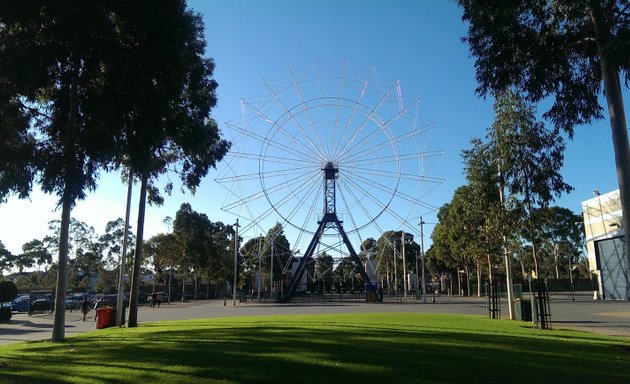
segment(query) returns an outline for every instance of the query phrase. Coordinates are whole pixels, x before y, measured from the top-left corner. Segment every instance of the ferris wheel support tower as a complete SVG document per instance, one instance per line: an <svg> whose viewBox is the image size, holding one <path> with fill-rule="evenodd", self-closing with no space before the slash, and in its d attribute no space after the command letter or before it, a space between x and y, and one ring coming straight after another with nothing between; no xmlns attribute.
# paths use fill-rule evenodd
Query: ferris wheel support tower
<svg viewBox="0 0 630 384"><path fill-rule="evenodd" d="M374 294L365 298L371 297L378 301L379 297L376 293L376 289L365 270L362 266L361 261L354 249L336 213L336 181L339 170L337 165L332 162L327 162L322 169L324 176L324 210L322 220L318 221L318 227L304 255L299 262L298 267L291 279L285 299L287 301L291 300L304 273L306 265L311 261L316 248L320 241L322 236L327 229L336 229L339 233L350 254L350 258L358 268L365 283L366 292Z"/></svg>

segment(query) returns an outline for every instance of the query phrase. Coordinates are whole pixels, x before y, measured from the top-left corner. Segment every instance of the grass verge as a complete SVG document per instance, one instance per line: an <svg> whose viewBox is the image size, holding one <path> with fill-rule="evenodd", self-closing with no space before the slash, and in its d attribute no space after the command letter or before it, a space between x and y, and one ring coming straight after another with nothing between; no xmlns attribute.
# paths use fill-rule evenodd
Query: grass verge
<svg viewBox="0 0 630 384"><path fill-rule="evenodd" d="M457 315L381 313L377 314L356 314L242 317L142 324L139 328L100 330L70 338L62 343L38 342L12 344L0 347L0 382L5 383L277 383L541 383L630 383L630 341L574 331L543 331L531 329L523 323Z"/></svg>

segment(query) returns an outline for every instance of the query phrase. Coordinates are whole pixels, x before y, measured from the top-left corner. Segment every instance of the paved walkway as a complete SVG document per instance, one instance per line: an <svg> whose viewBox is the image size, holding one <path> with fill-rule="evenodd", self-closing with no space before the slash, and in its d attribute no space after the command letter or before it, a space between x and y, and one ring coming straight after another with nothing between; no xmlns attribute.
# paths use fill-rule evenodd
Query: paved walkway
<svg viewBox="0 0 630 384"><path fill-rule="evenodd" d="M483 316L487 314L484 300L476 298L466 298L439 296L433 304L430 297L426 304L415 301L402 302L396 301L381 303L364 303L352 302L330 303L280 304L249 302L233 304L229 299L224 307L224 300L164 304L159 308L140 307L138 314L138 323L166 320L281 314L321 314L395 312L418 313L443 313L477 315ZM552 327L556 329L567 328L630 338L630 302L605 301L593 302L551 302ZM50 339L52 331L53 315L38 315L29 317L25 314L16 314L9 323L0 323L0 345L14 342ZM66 311L66 336L95 330L94 311L89 312L87 321L83 322L79 311ZM503 302L502 315L507 317L507 309Z"/></svg>

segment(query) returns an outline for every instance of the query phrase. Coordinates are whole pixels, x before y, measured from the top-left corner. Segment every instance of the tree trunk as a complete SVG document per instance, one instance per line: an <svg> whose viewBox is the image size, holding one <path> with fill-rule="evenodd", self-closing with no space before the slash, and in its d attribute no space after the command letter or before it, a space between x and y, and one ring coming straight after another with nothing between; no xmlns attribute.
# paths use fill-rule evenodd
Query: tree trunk
<svg viewBox="0 0 630 384"><path fill-rule="evenodd" d="M69 242L69 230L71 218L71 211L74 204L74 196L71 192L76 186L68 183L72 178L70 174L72 167L76 165L76 154L74 148L77 135L78 91L77 79L79 71L79 65L74 63L74 69L73 78L71 84L69 105L68 128L64 139L65 175L64 182L66 183L62 197L62 216L60 226L59 253L57 280L55 296L55 311L53 329L51 339L52 342L59 342L65 340L65 298L67 283L67 266Z"/></svg>
<svg viewBox="0 0 630 384"><path fill-rule="evenodd" d="M127 327L137 327L137 315L139 300L142 260L142 252L143 236L144 222L148 177L145 173L141 178L140 196L139 203L138 213L136 243L132 277L130 296L129 313Z"/></svg>
<svg viewBox="0 0 630 384"><path fill-rule="evenodd" d="M194 276L194 293L193 300L196 301L197 301L198 297L198 275L195 271Z"/></svg>
<svg viewBox="0 0 630 384"><path fill-rule="evenodd" d="M493 282L493 266L491 261L491 257L490 253L487 253L487 257L488 267L489 271L488 272L489 283L492 284Z"/></svg>
<svg viewBox="0 0 630 384"><path fill-rule="evenodd" d="M605 95L609 113L616 164L622 211L622 222L625 235L626 257L626 299L630 299L630 148L628 137L627 126L618 69L610 61L607 48L610 43L610 27L604 17L599 0L591 0L590 4L592 21L595 29L597 45L599 51Z"/></svg>
<svg viewBox="0 0 630 384"><path fill-rule="evenodd" d="M470 296L471 295L470 290L471 292L470 282L469 267L468 263L465 264L466 280L466 288L467 286L466 296Z"/></svg>
<svg viewBox="0 0 630 384"><path fill-rule="evenodd" d="M536 246L535 238L534 223L532 217L532 211L531 204L529 201L529 193L526 193L527 197L526 196L528 211L528 216L529 216L528 220L531 237L532 255L534 263L534 267L536 276L536 279L540 278L539 269Z"/></svg>
<svg viewBox="0 0 630 384"><path fill-rule="evenodd" d="M184 272L183 274L182 281L182 296L181 301L184 302L185 300L185 296L186 278L185 268L186 267L182 268Z"/></svg>
<svg viewBox="0 0 630 384"><path fill-rule="evenodd" d="M168 304L170 304L171 300L171 293L172 275L172 264L169 269L169 273L168 290Z"/></svg>
<svg viewBox="0 0 630 384"><path fill-rule="evenodd" d="M69 194L64 194L62 205L62 214L60 226L59 254L55 299L55 309L54 322L51 340L53 342L59 342L64 340L65 336L65 295L67 284L67 266L68 252L69 230L73 201Z"/></svg>
<svg viewBox="0 0 630 384"><path fill-rule="evenodd" d="M477 290L477 296L480 297L482 296L481 286L482 284L481 277L482 279L481 272L481 266L479 261L476 261L475 264L476 264L477 280L478 285Z"/></svg>

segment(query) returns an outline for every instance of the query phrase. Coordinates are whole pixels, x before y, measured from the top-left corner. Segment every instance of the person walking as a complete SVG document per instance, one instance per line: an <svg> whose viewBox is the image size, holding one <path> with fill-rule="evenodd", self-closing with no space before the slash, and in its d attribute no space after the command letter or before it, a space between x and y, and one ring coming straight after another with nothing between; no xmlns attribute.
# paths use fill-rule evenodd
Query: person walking
<svg viewBox="0 0 630 384"><path fill-rule="evenodd" d="M82 301L81 310L83 316L82 320L84 321L86 320L86 316L90 309L90 305L89 301L87 297L85 297L83 303Z"/></svg>

